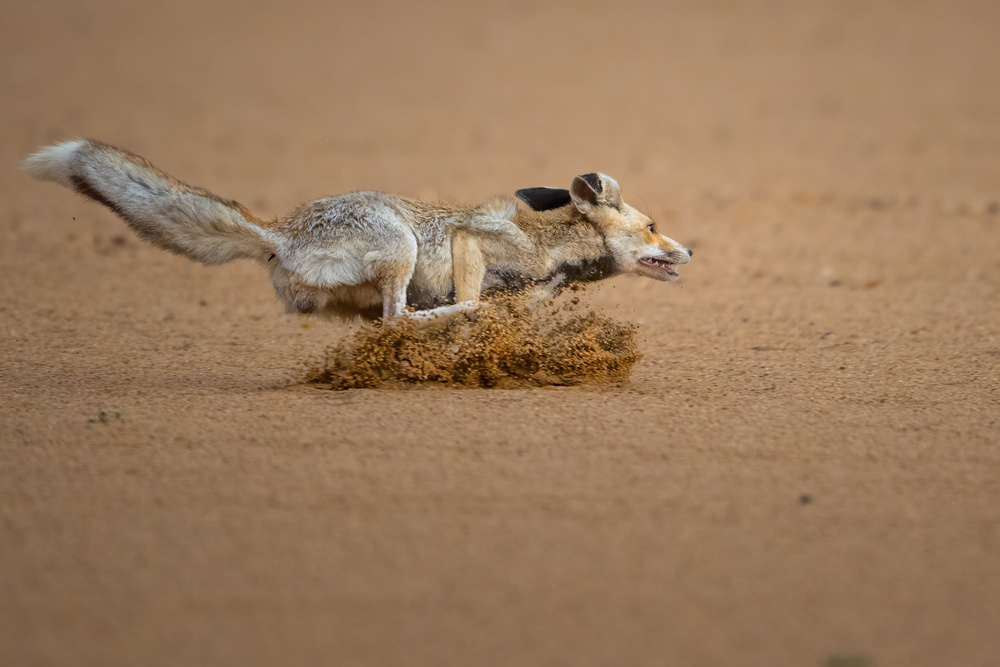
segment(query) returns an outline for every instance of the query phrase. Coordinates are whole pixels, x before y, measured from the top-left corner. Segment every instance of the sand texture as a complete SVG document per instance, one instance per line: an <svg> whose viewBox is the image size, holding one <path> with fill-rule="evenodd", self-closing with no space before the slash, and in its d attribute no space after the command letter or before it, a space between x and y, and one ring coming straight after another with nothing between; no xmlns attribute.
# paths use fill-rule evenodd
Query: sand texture
<svg viewBox="0 0 1000 667"><path fill-rule="evenodd" d="M1000 4L985 1L701 2L165 2L0 2L0 455L0 666L328 665L810 665L848 667L1000 665ZM174 175L274 217L309 199L363 188L470 203L532 185L567 187L573 175L601 170L621 182L626 199L696 254L677 285L621 276L587 291L586 310L639 329L617 359L632 375L600 384L487 382L496 354L457 381L338 391L302 380L358 327L284 314L263 271L249 262L205 267L141 243L109 210L19 172L19 161L42 144L78 136L92 136L136 151Z"/></svg>
<svg viewBox="0 0 1000 667"><path fill-rule="evenodd" d="M636 340L638 325L618 321L581 303L579 296L556 297L542 301L527 292L488 294L488 305L471 311L437 314L433 312L392 322L375 321L371 326L359 326L354 334L329 346L320 357L313 361L302 380L307 385L335 390L389 388L434 384L456 388L460 386L508 389L532 387L622 384L628 381L633 366L641 357ZM573 283L571 296L582 288Z"/></svg>

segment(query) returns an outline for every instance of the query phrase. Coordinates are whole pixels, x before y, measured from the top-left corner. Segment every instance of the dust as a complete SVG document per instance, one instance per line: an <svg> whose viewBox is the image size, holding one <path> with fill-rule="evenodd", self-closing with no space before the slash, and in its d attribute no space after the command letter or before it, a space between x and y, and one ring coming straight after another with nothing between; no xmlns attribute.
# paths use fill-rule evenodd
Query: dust
<svg viewBox="0 0 1000 667"><path fill-rule="evenodd" d="M529 306L524 295L505 295L493 298L490 305L473 313L458 313L429 320L407 320L388 326L364 325L349 338L328 347L322 359L308 370L305 383L336 390L359 388L392 388L421 383L441 383L474 387L511 388L533 386L620 383L627 381L632 367L641 357L636 341L637 325L619 322L582 304L578 295L540 306Z"/></svg>

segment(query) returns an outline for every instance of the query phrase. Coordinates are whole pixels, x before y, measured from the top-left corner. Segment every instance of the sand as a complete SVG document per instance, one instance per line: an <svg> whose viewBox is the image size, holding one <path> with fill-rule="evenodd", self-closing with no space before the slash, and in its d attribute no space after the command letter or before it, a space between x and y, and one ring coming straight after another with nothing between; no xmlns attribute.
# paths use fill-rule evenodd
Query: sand
<svg viewBox="0 0 1000 667"><path fill-rule="evenodd" d="M0 665L907 665L996 665L1000 657L1000 14L992 2L860 2L384 3L50 2L0 4L0 264ZM283 314L262 271L248 262L207 268L144 245L108 211L53 185L31 182L18 171L18 160L47 141L93 136L135 150L177 176L274 217L311 198L362 188L471 202L526 186L566 186L574 174L603 170L670 236L695 249L679 285L616 277L590 296L600 313L638 326L639 360L626 383L510 389L427 387L333 391L301 383L310 363L357 328Z"/></svg>
<svg viewBox="0 0 1000 667"><path fill-rule="evenodd" d="M632 368L642 357L637 344L638 325L621 322L586 304L578 295L587 285L573 282L565 292L542 299L529 288L515 291L485 291L486 304L456 312L447 310L409 315L397 320L358 326L353 334L328 346L311 364L302 381L309 386L337 391L353 389L399 389L420 385L438 384L452 389L463 387L510 389L558 386L601 385L622 385L628 381Z"/></svg>

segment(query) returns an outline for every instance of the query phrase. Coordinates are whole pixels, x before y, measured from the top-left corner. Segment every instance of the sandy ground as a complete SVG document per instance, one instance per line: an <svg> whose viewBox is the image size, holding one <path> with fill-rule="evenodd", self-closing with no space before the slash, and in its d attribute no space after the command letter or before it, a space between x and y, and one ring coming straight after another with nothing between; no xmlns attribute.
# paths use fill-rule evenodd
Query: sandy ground
<svg viewBox="0 0 1000 667"><path fill-rule="evenodd" d="M586 2L258 3L4 0L0 7L0 246L0 665L997 665L1000 654L1000 13L993 2ZM625 387L495 390L424 387L401 391L325 391L297 384L307 362L352 328L283 315L261 270L247 263L207 268L141 244L110 212L50 184L32 183L18 171L18 160L47 141L89 135L134 149L176 175L274 216L309 198L361 188L472 201L521 187L566 184L577 172L606 171L675 238L696 250L679 286L616 278L595 296L603 309L641 324L643 358Z"/></svg>

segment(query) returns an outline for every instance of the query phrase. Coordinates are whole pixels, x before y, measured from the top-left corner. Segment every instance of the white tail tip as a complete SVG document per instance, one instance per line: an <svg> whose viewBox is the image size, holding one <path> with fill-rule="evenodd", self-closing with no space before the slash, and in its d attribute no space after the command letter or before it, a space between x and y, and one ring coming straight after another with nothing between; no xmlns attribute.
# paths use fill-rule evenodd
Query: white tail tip
<svg viewBox="0 0 1000 667"><path fill-rule="evenodd" d="M42 149L25 159L22 164L23 170L38 180L53 181L71 187L70 174L70 162L77 151L87 143L85 140L73 140L52 145Z"/></svg>

